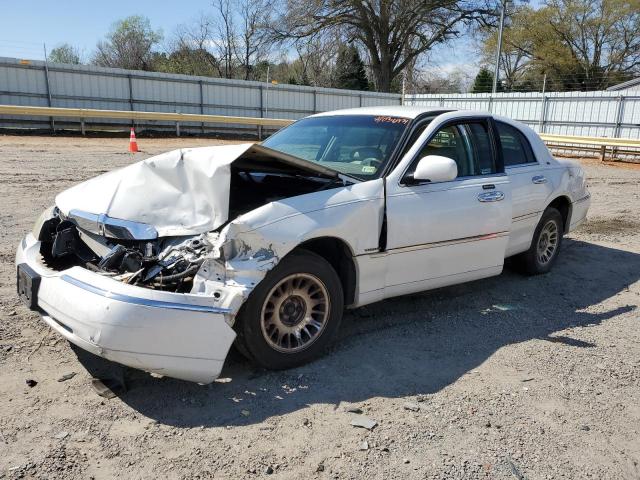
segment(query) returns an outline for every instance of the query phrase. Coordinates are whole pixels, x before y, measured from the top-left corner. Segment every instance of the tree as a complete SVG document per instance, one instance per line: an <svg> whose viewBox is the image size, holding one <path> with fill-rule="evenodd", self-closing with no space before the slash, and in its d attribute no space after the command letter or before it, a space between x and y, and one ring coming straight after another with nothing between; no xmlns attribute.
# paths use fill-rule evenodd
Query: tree
<svg viewBox="0 0 640 480"><path fill-rule="evenodd" d="M215 75L226 78L241 78L247 80L257 80L259 76L256 66L266 60L271 50L271 44L265 33L265 26L269 21L273 5L267 0L213 0L214 14L203 14L192 23L180 26L176 29L175 38L169 48L170 56L179 51L193 53L216 71Z"/></svg>
<svg viewBox="0 0 640 480"><path fill-rule="evenodd" d="M174 68L175 73L186 73L190 70L197 70L199 75L220 76L224 71L220 61L218 47L212 40L217 35L213 19L203 14L190 24L177 26L173 41L168 46L169 54L169 68Z"/></svg>
<svg viewBox="0 0 640 480"><path fill-rule="evenodd" d="M214 27L214 36L208 40L216 47L218 53L220 76L226 78L233 78L233 71L236 48L235 16L232 10L232 0L215 0L214 5L216 12L215 16L209 17Z"/></svg>
<svg viewBox="0 0 640 480"><path fill-rule="evenodd" d="M273 78L280 79L284 79L292 76L297 79L298 85L329 87L333 85L333 69L330 67L335 63L338 52L338 47L339 43L337 39L328 35L316 36L300 40L294 43L294 48L298 56L294 61L290 62L288 56L285 56L281 62L278 69L274 71ZM283 70L287 72L292 71L292 73L282 74Z"/></svg>
<svg viewBox="0 0 640 480"><path fill-rule="evenodd" d="M142 16L135 15L128 17L113 24L104 41L99 42L93 59L93 63L100 66L142 70L152 70L153 66L154 49L163 38L161 30L152 30L149 19Z"/></svg>
<svg viewBox="0 0 640 480"><path fill-rule="evenodd" d="M367 51L371 71L378 90L388 92L392 88L392 83L415 58L437 45L459 34L463 23L477 18L482 14L496 13L484 8L481 0L316 0L312 1L286 0L286 11L273 28L275 37L284 40L299 39L331 31L338 32L349 40L353 40Z"/></svg>
<svg viewBox="0 0 640 480"><path fill-rule="evenodd" d="M239 27L237 32L236 55L240 66L244 73L243 76L245 80L253 80L258 79L254 71L254 66L267 57L271 47L270 39L267 34L266 26L270 23L272 12L272 3L268 0L236 0L236 7L239 20Z"/></svg>
<svg viewBox="0 0 640 480"><path fill-rule="evenodd" d="M79 50L71 45L67 43L63 43L52 49L48 56L48 60L53 63L75 64L79 64L81 63Z"/></svg>
<svg viewBox="0 0 640 480"><path fill-rule="evenodd" d="M172 47L170 53L158 53L154 54L153 63L154 70L164 72L203 76L216 76L218 71L214 66L218 64L208 51L196 47L192 47L187 44Z"/></svg>
<svg viewBox="0 0 640 480"><path fill-rule="evenodd" d="M556 39L561 42L567 54L575 63L573 78L569 79L577 85L583 84L581 89L593 90L607 87L610 83L609 76L616 72L628 72L637 71L640 66L640 0L549 0L545 8L548 20ZM544 56L541 51L536 56ZM550 57L546 56L545 60L550 61Z"/></svg>
<svg viewBox="0 0 640 480"><path fill-rule="evenodd" d="M488 93L492 92L493 80L493 75L486 67L482 67L476 77L472 89L472 93Z"/></svg>
<svg viewBox="0 0 640 480"><path fill-rule="evenodd" d="M515 89L535 85L540 89L543 76L547 75L547 87L556 90L600 90L640 72L640 0L548 0L544 6L537 10L522 8L515 13L504 32L503 54L501 58L501 65L507 88ZM495 51L496 33L492 32L484 37L485 63Z"/></svg>
<svg viewBox="0 0 640 480"><path fill-rule="evenodd" d="M427 71L423 71L416 69L407 76L406 87L406 91L412 93L464 93L470 90L473 79L465 68L457 67L441 71L431 68Z"/></svg>
<svg viewBox="0 0 640 480"><path fill-rule="evenodd" d="M349 45L339 49L334 71L335 87L340 88L354 90L368 90L368 81L366 76L365 67L355 46Z"/></svg>
<svg viewBox="0 0 640 480"><path fill-rule="evenodd" d="M525 84L524 77L531 65L531 57L525 52L531 49L532 38L529 30L534 12L529 6L510 8L507 3L507 25L503 33L503 40L500 57L500 73L499 78L506 91L517 91ZM482 45L481 49L482 63L488 65L494 65L497 47L498 33L498 28L490 28L480 32Z"/></svg>

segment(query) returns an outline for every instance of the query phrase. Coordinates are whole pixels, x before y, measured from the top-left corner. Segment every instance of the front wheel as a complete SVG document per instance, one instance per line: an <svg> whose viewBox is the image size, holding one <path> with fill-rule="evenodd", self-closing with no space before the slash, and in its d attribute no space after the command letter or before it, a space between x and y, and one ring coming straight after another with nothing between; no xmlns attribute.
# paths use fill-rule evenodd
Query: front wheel
<svg viewBox="0 0 640 480"><path fill-rule="evenodd" d="M251 359L261 366L270 369L285 369L301 365L319 356L330 343L338 329L342 318L344 302L340 279L331 265L317 254L304 250L298 250L287 255L263 280L253 291L239 313L237 326L238 340L242 346L239 350L246 352Z"/></svg>
<svg viewBox="0 0 640 480"><path fill-rule="evenodd" d="M559 211L553 207L549 207L544 212L535 230L531 245L528 251L521 254L520 259L526 273L530 275L535 275L549 272L557 259L562 241L563 231L563 218Z"/></svg>

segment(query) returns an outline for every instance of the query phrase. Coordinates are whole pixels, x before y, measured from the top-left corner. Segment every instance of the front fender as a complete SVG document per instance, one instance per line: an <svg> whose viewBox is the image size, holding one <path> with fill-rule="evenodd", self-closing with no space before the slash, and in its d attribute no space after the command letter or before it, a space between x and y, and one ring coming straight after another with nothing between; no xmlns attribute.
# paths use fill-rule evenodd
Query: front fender
<svg viewBox="0 0 640 480"><path fill-rule="evenodd" d="M382 179L370 181L324 191L317 192L272 202L239 217L221 231L218 241L218 256L205 262L194 283L194 289L206 294L214 286L218 288L221 282L241 288L245 299L267 273L279 263L281 259L302 243L321 237L332 237L344 241L355 256L377 250L384 211L384 192Z"/></svg>

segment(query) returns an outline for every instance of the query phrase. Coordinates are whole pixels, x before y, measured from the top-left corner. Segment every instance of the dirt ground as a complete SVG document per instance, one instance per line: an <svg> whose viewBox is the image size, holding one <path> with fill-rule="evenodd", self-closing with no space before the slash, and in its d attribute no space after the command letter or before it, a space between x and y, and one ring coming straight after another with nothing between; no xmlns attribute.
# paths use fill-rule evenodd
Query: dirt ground
<svg viewBox="0 0 640 480"><path fill-rule="evenodd" d="M230 355L220 380L206 387L128 370L128 390L112 400L99 397L91 387L90 377L118 376L121 368L70 347L21 304L15 294L14 254L17 243L58 192L83 179L175 147L217 143L202 139L140 139L143 152L132 157L126 150L128 140L0 136L0 478L231 478L349 478L640 479L640 169L584 161L593 198L588 223L566 238L558 263L550 274L529 279L508 269L499 277L382 302L347 313L339 340L327 356L307 366L284 372L257 371L237 354ZM378 422L372 431L352 426L352 406ZM70 373L77 374L64 382L58 379ZM30 388L25 380L38 382Z"/></svg>

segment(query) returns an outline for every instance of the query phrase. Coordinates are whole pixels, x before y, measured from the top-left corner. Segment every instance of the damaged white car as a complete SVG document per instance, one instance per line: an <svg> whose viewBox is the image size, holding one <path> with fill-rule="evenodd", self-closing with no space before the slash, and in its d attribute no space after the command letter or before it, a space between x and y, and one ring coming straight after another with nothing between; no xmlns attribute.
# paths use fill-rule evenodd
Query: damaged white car
<svg viewBox="0 0 640 480"><path fill-rule="evenodd" d="M583 222L591 201L580 165L554 159L537 134L521 123L484 113L405 107L376 107L324 113L297 121L262 143L175 150L86 181L59 194L20 245L16 255L18 293L56 331L80 347L111 360L150 372L203 383L212 382L219 374L234 339L240 351L264 367L278 369L299 365L319 355L338 332L343 310L396 296L500 274L506 257L515 256L528 274L547 272L556 260L563 235Z"/></svg>

